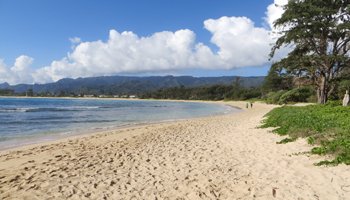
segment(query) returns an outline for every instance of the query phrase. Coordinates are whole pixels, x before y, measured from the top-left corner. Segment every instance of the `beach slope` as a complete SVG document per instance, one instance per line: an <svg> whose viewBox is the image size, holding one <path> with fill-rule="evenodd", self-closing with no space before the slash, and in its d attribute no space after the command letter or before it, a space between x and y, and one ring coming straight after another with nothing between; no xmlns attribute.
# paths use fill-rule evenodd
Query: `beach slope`
<svg viewBox="0 0 350 200"><path fill-rule="evenodd" d="M302 153L310 150L310 146L303 140L281 145L275 143L282 138L269 132L271 130L257 128L266 113L271 110L274 106L257 103L252 108L246 109L244 102L234 102L229 104L243 108L242 112L225 115L158 124L149 125L104 132L82 137L74 138L1 152L0 159L0 199L350 199L350 167L343 165L335 167L317 167L312 164L325 158Z"/></svg>

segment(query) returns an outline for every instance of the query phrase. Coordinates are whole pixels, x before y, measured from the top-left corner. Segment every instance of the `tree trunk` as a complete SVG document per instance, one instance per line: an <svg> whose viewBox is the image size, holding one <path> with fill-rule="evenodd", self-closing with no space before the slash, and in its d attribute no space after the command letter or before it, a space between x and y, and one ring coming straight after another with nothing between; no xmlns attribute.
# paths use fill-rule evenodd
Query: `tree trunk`
<svg viewBox="0 0 350 200"><path fill-rule="evenodd" d="M328 89L327 84L326 77L322 77L319 79L321 79L317 89L317 93L318 103L321 104L325 104L327 102L328 98Z"/></svg>
<svg viewBox="0 0 350 200"><path fill-rule="evenodd" d="M324 88L322 89L323 88L319 88L317 92L318 98L318 103L321 104L325 104L327 101L327 93Z"/></svg>

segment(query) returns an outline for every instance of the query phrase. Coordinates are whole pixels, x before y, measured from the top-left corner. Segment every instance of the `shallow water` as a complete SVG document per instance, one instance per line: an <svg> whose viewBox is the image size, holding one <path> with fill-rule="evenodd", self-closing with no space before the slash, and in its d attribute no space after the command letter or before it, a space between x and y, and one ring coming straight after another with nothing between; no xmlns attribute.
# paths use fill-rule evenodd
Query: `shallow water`
<svg viewBox="0 0 350 200"><path fill-rule="evenodd" d="M43 98L0 98L0 149L13 147L44 140L51 140L55 138L77 134L83 132L87 132L99 129L104 129L115 128L123 126L157 122L222 114L237 111L237 109L222 105L194 102L147 101L94 99L77 99Z"/></svg>

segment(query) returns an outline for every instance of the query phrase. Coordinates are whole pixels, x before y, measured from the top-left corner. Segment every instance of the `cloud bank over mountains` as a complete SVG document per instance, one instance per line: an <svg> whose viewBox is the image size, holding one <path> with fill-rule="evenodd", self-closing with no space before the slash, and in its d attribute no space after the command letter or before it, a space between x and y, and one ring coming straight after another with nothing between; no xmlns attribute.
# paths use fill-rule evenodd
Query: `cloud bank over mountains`
<svg viewBox="0 0 350 200"><path fill-rule="evenodd" d="M58 79L69 77L73 78L93 76L110 75L122 73L164 72L185 69L230 69L251 66L262 66L268 64L268 55L274 40L272 23L282 15L283 9L279 6L286 4L288 0L275 0L274 4L269 5L265 14L264 20L267 27L257 27L252 20L246 17L223 17L216 19L209 19L204 21L204 28L211 33L211 42L219 49L215 51L205 44L196 41L196 34L192 31L187 29L183 29L173 32L167 31L157 32L149 36L142 37L132 32L127 31L119 32L113 29L109 31L109 36L107 41L82 41L79 37L70 38L72 45L72 51L60 60L55 60L48 66L36 69L31 68L34 59L26 55L20 55L12 66L7 66L0 58L0 82L9 82L10 84L25 83L45 83L60 80Z"/></svg>

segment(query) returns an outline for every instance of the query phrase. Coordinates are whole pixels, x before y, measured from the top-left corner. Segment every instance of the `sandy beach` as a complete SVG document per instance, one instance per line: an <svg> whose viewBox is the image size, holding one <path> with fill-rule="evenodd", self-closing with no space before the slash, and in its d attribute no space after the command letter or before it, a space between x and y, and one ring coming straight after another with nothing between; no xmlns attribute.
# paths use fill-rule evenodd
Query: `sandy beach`
<svg viewBox="0 0 350 200"><path fill-rule="evenodd" d="M312 165L325 158L305 153L312 148L303 140L281 145L275 144L283 138L271 133L271 129L257 129L266 113L276 106L256 103L253 108L245 109L245 102L228 102L228 104L242 108L242 112L232 114L141 126L109 131L47 143L34 145L0 152L0 199L189 199L350 199L350 167L345 165L333 167L319 167Z"/></svg>

